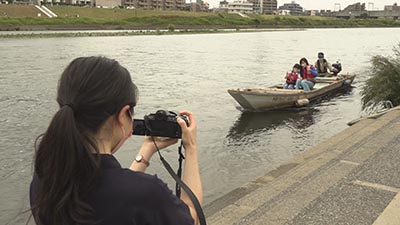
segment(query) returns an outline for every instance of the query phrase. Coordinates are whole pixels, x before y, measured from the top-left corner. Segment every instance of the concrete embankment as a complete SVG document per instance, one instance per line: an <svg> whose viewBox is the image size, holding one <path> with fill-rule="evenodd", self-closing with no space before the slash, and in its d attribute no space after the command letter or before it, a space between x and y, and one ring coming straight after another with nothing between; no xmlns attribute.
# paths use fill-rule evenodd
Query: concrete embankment
<svg viewBox="0 0 400 225"><path fill-rule="evenodd" d="M206 206L205 211L210 225L240 224L254 225L265 224L277 225L284 224L308 225L313 224L371 224L375 225L390 224L400 224L400 163L400 110L393 110L378 118L364 119L328 140L299 155L291 162L278 168L241 188L237 189Z"/></svg>

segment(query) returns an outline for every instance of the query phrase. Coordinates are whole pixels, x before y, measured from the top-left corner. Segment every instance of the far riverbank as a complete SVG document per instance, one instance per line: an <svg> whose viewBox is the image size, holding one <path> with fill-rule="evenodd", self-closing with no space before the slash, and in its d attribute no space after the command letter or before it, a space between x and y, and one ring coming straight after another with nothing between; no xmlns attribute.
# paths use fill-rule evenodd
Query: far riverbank
<svg viewBox="0 0 400 225"><path fill-rule="evenodd" d="M0 19L0 31L70 31L93 30L111 30L138 31L131 34L153 34L155 33L146 31L157 31L155 34L167 34L162 30L168 30L168 34L175 33L204 33L225 32L227 28L230 32L244 30L262 31L265 29L292 29L325 28L394 27L400 27L400 20L388 19L363 19L359 18L343 19L332 17L308 16L290 16L270 15L250 14L242 15L226 13L202 12L174 11L145 10L137 9L112 9L57 6L47 7L57 15L57 17L49 18L42 16L38 17L35 7L31 5L22 6L16 5L0 5L0 11L3 15Z"/></svg>
<svg viewBox="0 0 400 225"><path fill-rule="evenodd" d="M95 37L118 36L130 36L153 35L174 35L193 34L197 34L228 33L237 33L260 32L290 31L300 31L306 29L294 28L249 28L239 29L241 28L232 29L210 28L211 29L203 28L196 28L174 29L162 29L156 28L154 29L136 29L134 30L130 29L126 30L114 29L107 30L101 29L86 29L82 30L78 29L74 30L62 30L58 29L52 30L28 30L6 31L0 31L0 38L38 38L61 37Z"/></svg>

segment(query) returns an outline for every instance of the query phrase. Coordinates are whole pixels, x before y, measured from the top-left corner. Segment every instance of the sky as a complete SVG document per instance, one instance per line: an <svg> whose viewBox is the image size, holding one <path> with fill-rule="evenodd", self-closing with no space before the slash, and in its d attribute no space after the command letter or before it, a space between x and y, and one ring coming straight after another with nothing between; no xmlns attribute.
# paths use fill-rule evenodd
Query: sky
<svg viewBox="0 0 400 225"><path fill-rule="evenodd" d="M387 5L392 5L397 2L399 6L400 4L400 0L295 0L295 2L299 4L304 8L310 10L317 10L322 9L335 10L335 3L340 3L342 9L351 4L358 3L356 2L366 3L366 6L368 10L372 7L368 8L368 4L369 2L374 4L374 9L377 10L383 10L384 6ZM220 0L202 0L209 3L211 7L210 8L216 7L220 6L219 5ZM285 3L289 3L293 1L291 0L278 0L278 7L284 4ZM226 0L229 2L233 2L235 0Z"/></svg>

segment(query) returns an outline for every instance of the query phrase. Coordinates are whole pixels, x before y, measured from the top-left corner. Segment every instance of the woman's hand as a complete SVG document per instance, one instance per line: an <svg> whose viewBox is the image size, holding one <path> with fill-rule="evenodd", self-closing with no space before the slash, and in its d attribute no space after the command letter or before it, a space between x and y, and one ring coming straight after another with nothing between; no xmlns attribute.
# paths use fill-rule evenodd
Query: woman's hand
<svg viewBox="0 0 400 225"><path fill-rule="evenodd" d="M182 131L182 139L185 150L185 159L183 173L183 181L193 192L199 201L200 204L202 204L203 198L203 193L201 181L199 171L197 150L197 146L196 131L197 127L195 119L193 113L187 111L183 111L179 114L189 116L189 126L187 126L185 121L180 118L177 121L181 127ZM183 191L181 195L181 199L188 206L193 219L195 222L195 224L198 224L198 217L193 203L185 191Z"/></svg>
<svg viewBox="0 0 400 225"><path fill-rule="evenodd" d="M154 144L153 140L153 138L159 150L166 148L176 143L177 143L178 139L173 138L157 137L145 136L143 146L147 146L146 147L147 150L153 152L151 153L155 153L157 150Z"/></svg>
<svg viewBox="0 0 400 225"><path fill-rule="evenodd" d="M144 142L140 149L138 153L138 156L140 156L148 162L150 162L151 159L153 155L157 150L157 149L154 143L155 142L159 150L160 150L176 143L177 143L178 139L167 138L155 137L146 136L144 139ZM131 170L139 172L145 172L147 166L145 163L141 163L134 160L131 165L130 168ZM154 141L153 143L153 139L154 137Z"/></svg>
<svg viewBox="0 0 400 225"><path fill-rule="evenodd" d="M183 146L187 149L192 147L196 147L197 143L197 127L195 119L193 113L188 111L182 111L181 110L180 115L184 115L188 116L189 120L189 127L183 119L179 118L177 120L178 124L181 126L182 132L182 136Z"/></svg>

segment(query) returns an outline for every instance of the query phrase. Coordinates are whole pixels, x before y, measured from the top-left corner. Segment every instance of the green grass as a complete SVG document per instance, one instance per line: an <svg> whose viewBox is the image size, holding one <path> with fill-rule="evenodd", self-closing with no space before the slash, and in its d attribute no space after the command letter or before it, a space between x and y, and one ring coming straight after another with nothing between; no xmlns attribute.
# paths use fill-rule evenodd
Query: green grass
<svg viewBox="0 0 400 225"><path fill-rule="evenodd" d="M57 6L52 7L47 7L54 12L60 17L64 18L65 17L75 17L79 14L80 17L85 17L99 19L107 18L110 19L118 19L118 20L130 18L135 17L139 18L143 17L166 16L192 17L204 17L209 15L211 13L204 13L198 12L198 13L183 11L169 11L153 10L133 9L135 10L129 9L123 9L115 8L117 9L101 8L90 8L74 7L62 6L64 7Z"/></svg>
<svg viewBox="0 0 400 225"><path fill-rule="evenodd" d="M341 27L400 27L400 21L388 19L339 19L326 17L306 16L287 16L265 15L250 15L247 19L235 14L219 13L207 13L179 11L175 11L116 9L109 9L89 8L66 6L60 6L48 7L59 16L56 18L34 17L35 12L27 6L21 7L0 5L0 12L14 12L6 16L0 17L0 25L7 26L18 26L55 25L62 26L101 25L139 26L145 28L151 26L166 28L170 25L174 25L178 30L180 26L201 26L208 27L217 26L226 28L249 27L269 27L273 28L288 27L296 28Z"/></svg>

